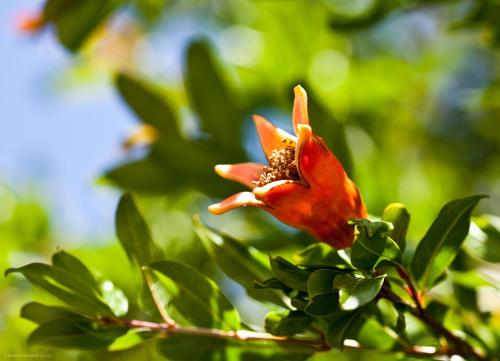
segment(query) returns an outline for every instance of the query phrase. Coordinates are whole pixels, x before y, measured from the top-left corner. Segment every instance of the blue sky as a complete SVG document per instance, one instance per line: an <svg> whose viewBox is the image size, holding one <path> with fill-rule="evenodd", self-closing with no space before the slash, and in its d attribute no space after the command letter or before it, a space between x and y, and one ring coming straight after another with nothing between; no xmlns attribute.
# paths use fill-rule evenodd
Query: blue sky
<svg viewBox="0 0 500 361"><path fill-rule="evenodd" d="M88 236L104 235L112 233L114 209L119 193L111 188L96 185L95 181L101 171L120 159L120 141L135 124L132 116L120 101L109 84L96 84L83 87L63 88L56 86L61 73L71 65L72 58L59 46L50 33L45 33L41 36L28 37L15 32L14 20L19 11L34 9L41 1L7 0L0 6L0 66L2 70L0 94L0 106L2 113L0 120L0 184L6 185L18 195L31 194L42 200L50 209L57 229L74 240L83 239Z"/></svg>

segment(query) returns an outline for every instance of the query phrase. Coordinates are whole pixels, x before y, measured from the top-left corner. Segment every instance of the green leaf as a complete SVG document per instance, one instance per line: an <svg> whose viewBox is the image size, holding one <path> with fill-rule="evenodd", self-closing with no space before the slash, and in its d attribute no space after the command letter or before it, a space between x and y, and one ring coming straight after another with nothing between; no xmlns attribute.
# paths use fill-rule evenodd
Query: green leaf
<svg viewBox="0 0 500 361"><path fill-rule="evenodd" d="M169 360L176 361L222 361L229 360L256 361L302 361L310 357L316 350L311 347L308 351L308 348L302 345L287 344L282 346L268 342L250 341L226 340L194 335L175 334L166 338L160 339L157 344L157 351Z"/></svg>
<svg viewBox="0 0 500 361"><path fill-rule="evenodd" d="M226 297L221 292L217 284L189 266L173 261L161 261L150 264L146 270L152 270L158 281L156 286L164 291L169 299L170 306L174 311L182 316L186 321L195 326L213 328L219 328L225 330L237 330L240 326L240 320L238 312Z"/></svg>
<svg viewBox="0 0 500 361"><path fill-rule="evenodd" d="M364 318L360 311L356 311L340 315L332 322L329 325L326 338L327 342L331 347L343 350L344 346L344 341L349 338L354 338L359 331L364 322Z"/></svg>
<svg viewBox="0 0 500 361"><path fill-rule="evenodd" d="M245 246L236 240L228 236L216 233L202 224L200 218L196 216L193 220L195 230L210 256L216 262L226 275L243 286L251 297L261 301L269 301L282 306L286 306L281 293L270 290L265 290L267 286L259 288L254 287L254 283L261 284L272 277L272 272L269 266L268 256L253 247Z"/></svg>
<svg viewBox="0 0 500 361"><path fill-rule="evenodd" d="M128 329L111 326L97 328L93 328L92 325L86 322L79 322L72 320L59 319L50 321L41 325L30 334L27 341L28 345L39 344L62 348L74 348L88 350L106 349L116 338L126 333Z"/></svg>
<svg viewBox="0 0 500 361"><path fill-rule="evenodd" d="M393 229L392 223L383 222L371 222L365 219L353 221L356 226L357 234L351 250L351 261L354 266L362 270L371 270L377 266L382 261L401 263L402 259L401 251L398 246L388 235Z"/></svg>
<svg viewBox="0 0 500 361"><path fill-rule="evenodd" d="M69 310L62 307L54 306L49 306L36 302L31 302L24 305L21 309L20 316L24 318L34 322L40 324L59 319L82 321L86 320L86 318L74 312Z"/></svg>
<svg viewBox="0 0 500 361"><path fill-rule="evenodd" d="M44 20L53 23L60 41L63 46L71 51L76 51L82 46L85 41L96 29L123 1L121 0L88 0L84 1L74 0L48 0L45 5L44 10Z"/></svg>
<svg viewBox="0 0 500 361"><path fill-rule="evenodd" d="M500 263L500 217L489 215L482 215L479 217L473 217L473 222L479 229L471 227L470 237L475 242L467 242L471 244L468 248L475 254L477 254L486 261L491 262Z"/></svg>
<svg viewBox="0 0 500 361"><path fill-rule="evenodd" d="M185 84L193 109L199 114L202 129L210 135L214 137L215 142L219 144L223 149L228 150L236 151L237 154L242 154L241 141L241 125L243 118L234 101L235 97L231 93L221 76L218 67L213 58L206 43L201 41L197 41L190 44L187 54L187 60L185 72Z"/></svg>
<svg viewBox="0 0 500 361"><path fill-rule="evenodd" d="M143 122L153 126L159 131L161 138L166 138L166 141L173 138L179 138L180 134L178 128L178 118L174 110L167 101L156 92L148 89L147 85L136 79L124 73L120 73L116 76L115 83L117 88L122 98L133 111Z"/></svg>
<svg viewBox="0 0 500 361"><path fill-rule="evenodd" d="M21 273L32 284L43 289L80 312L91 315L100 314L113 315L112 311L100 298L101 295L96 292L95 281L91 284L85 280L80 278L78 274L73 274L62 268L41 263L32 263L22 267L9 269L4 273L7 275L11 273Z"/></svg>
<svg viewBox="0 0 500 361"><path fill-rule="evenodd" d="M459 249L468 233L470 224L470 216L473 209L481 199L487 197L483 195L477 195L451 201L444 206L441 210L431 226L418 245L412 260L411 267L413 275L421 290L425 290L431 288L434 282L452 262Z"/></svg>
<svg viewBox="0 0 500 361"><path fill-rule="evenodd" d="M152 238L151 232L143 217L139 211L131 195L126 193L120 199L116 213L116 230L117 236L131 261L135 262L138 266L146 265L155 260L163 258L161 251Z"/></svg>
<svg viewBox="0 0 500 361"><path fill-rule="evenodd" d="M383 275L372 278L358 278L346 274L337 276L334 281L334 287L339 289L340 295L339 299L341 308L344 310L354 310L370 302L376 297L382 286L386 275Z"/></svg>
<svg viewBox="0 0 500 361"><path fill-rule="evenodd" d="M341 274L340 272L326 269L322 269L316 271L311 274L308 280L308 291L309 301L307 305L305 306L304 311L308 314L315 317L323 317L330 316L338 312L339 312L339 294L338 290L334 289L334 283L335 277Z"/></svg>
<svg viewBox="0 0 500 361"><path fill-rule="evenodd" d="M75 274L85 282L93 287L98 292L98 287L96 282L93 276L87 267L77 258L63 251L59 251L54 253L51 260L53 265L61 268L65 270L70 273Z"/></svg>
<svg viewBox="0 0 500 361"><path fill-rule="evenodd" d="M275 275L279 280L292 289L296 289L307 292L307 283L309 276L311 272L294 265L283 258L278 256L274 258L270 256L270 262L272 270Z"/></svg>
<svg viewBox="0 0 500 361"><path fill-rule="evenodd" d="M403 252L406 247L406 235L408 228L410 220L410 215L407 209L403 204L397 203L394 203L387 205L383 212L382 219L384 221L392 223L394 227L390 235L391 239L394 240L399 247Z"/></svg>
<svg viewBox="0 0 500 361"><path fill-rule="evenodd" d="M330 246L323 243L315 243L300 251L293 256L293 260L297 265L313 267L319 267L352 268L348 258L344 251L337 251Z"/></svg>
<svg viewBox="0 0 500 361"><path fill-rule="evenodd" d="M292 336L306 331L310 326L313 319L312 317L301 311L274 311L267 314L265 321L265 327L266 331L274 335L281 336Z"/></svg>
<svg viewBox="0 0 500 361"><path fill-rule="evenodd" d="M128 311L128 300L122 291L118 288L109 280L106 280L100 284L100 288L103 300L109 307L117 317L125 315Z"/></svg>
<svg viewBox="0 0 500 361"><path fill-rule="evenodd" d="M145 331L141 329L129 329L125 334L121 335L115 339L113 341L107 348L108 351L116 351L125 350L141 344L148 339L158 335L154 332L150 331Z"/></svg>
<svg viewBox="0 0 500 361"><path fill-rule="evenodd" d="M284 284L275 277L269 279L262 282L254 282L254 287L258 289L273 289L282 290L288 293L288 292L292 290Z"/></svg>

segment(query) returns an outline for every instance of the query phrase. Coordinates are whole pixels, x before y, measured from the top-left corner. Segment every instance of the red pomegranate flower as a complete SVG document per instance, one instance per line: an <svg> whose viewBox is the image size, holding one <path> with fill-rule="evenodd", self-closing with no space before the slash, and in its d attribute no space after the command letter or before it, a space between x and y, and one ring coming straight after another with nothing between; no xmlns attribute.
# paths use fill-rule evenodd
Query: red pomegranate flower
<svg viewBox="0 0 500 361"><path fill-rule="evenodd" d="M224 178L242 183L252 190L235 194L221 202L210 206L209 211L217 216L240 206L254 206L259 207L270 213L284 223L307 232L316 238L338 249L351 246L354 238L353 230L348 224L348 219L365 218L367 214L362 198L355 184L349 179L340 163L321 138L314 134L309 123L307 108L307 94L301 86L296 86L293 110L293 125L296 136L291 135L275 126L262 117L255 115L254 120L263 150L269 162L268 166L252 163L245 163L230 165L217 165L214 170Z"/></svg>

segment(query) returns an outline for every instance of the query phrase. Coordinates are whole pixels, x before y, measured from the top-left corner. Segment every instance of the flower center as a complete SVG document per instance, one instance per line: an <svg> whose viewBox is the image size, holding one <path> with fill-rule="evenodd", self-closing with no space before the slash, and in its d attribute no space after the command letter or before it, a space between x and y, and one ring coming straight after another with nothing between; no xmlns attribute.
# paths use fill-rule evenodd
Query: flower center
<svg viewBox="0 0 500 361"><path fill-rule="evenodd" d="M269 165L264 167L259 179L259 180L253 182L258 186L263 186L272 182L280 180L299 180L300 176L298 172L295 160L295 149L292 147L282 147L284 148L274 149L268 159Z"/></svg>

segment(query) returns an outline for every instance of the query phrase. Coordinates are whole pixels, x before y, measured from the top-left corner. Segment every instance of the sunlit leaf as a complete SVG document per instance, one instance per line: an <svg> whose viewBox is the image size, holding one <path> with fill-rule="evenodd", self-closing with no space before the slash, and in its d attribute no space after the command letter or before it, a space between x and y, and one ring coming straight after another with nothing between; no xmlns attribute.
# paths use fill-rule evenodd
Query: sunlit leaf
<svg viewBox="0 0 500 361"><path fill-rule="evenodd" d="M272 270L276 277L282 282L286 285L291 288L300 290L307 291L307 283L309 276L311 272L294 265L283 258L278 256L274 258L270 256L270 261Z"/></svg>
<svg viewBox="0 0 500 361"><path fill-rule="evenodd" d="M266 330L273 335L282 336L292 336L296 334L301 333L307 330L313 321L312 317L301 311L272 311L266 316L265 325Z"/></svg>
<svg viewBox="0 0 500 361"><path fill-rule="evenodd" d="M219 328L225 330L235 330L240 328L240 321L238 312L226 297L221 292L217 284L189 266L173 261L161 261L150 264L146 270L151 270L157 279L156 286L164 291L168 298L169 306L191 324L196 326L214 328Z"/></svg>
<svg viewBox="0 0 500 361"><path fill-rule="evenodd" d="M227 276L244 286L248 294L255 299L263 301L269 301L285 307L286 305L283 300L283 295L277 292L260 290L254 287L254 282L262 283L272 277L272 272L269 263L269 257L253 247L245 246L236 240L226 235L218 234L204 226L198 218L194 218L194 224L195 230L212 259L218 264Z"/></svg>
<svg viewBox="0 0 500 361"><path fill-rule="evenodd" d="M448 203L443 207L431 226L418 245L413 257L411 265L412 273L422 290L432 287L433 283L452 262L459 249L468 233L470 222L470 216L473 209L480 200L485 197L483 194L454 200Z"/></svg>
<svg viewBox="0 0 500 361"><path fill-rule="evenodd" d="M162 253L152 237L151 232L143 217L137 207L131 195L125 193L121 198L118 205L116 213L116 233L130 260L140 266L148 264L153 261L162 258Z"/></svg>
<svg viewBox="0 0 500 361"><path fill-rule="evenodd" d="M340 297L340 305L343 310L353 310L367 304L375 298L380 290L384 281L386 275L383 275L372 278L358 278L346 274L337 276L334 281L334 287L339 289Z"/></svg>

